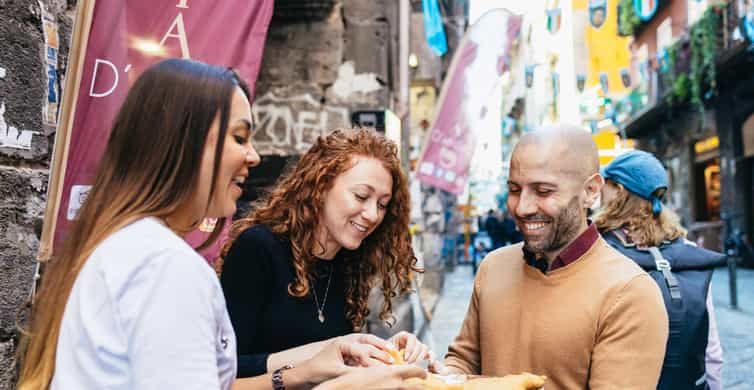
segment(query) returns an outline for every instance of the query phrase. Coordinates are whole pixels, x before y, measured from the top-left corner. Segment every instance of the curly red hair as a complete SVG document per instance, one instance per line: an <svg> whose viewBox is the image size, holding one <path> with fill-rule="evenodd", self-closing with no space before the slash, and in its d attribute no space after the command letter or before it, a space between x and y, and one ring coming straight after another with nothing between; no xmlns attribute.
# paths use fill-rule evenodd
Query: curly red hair
<svg viewBox="0 0 754 390"><path fill-rule="evenodd" d="M275 234L285 236L291 241L295 279L288 285L288 294L297 297L309 295L310 281L314 273L315 251L322 250L314 235L323 209L325 195L333 186L335 178L352 167L357 156L373 158L381 162L392 177L392 196L382 222L362 243L355 251L341 249L345 257L346 317L350 320L355 331L359 331L369 313L367 302L371 288L380 281L384 299L379 318L389 324L392 319L392 298L411 291L411 272L421 272L412 248L409 234L410 208L410 198L406 176L401 168L396 144L366 127L348 130L340 129L318 138L316 142L287 173L280 178L274 189L253 208L249 215L234 222L230 230L229 239L223 247L220 262L227 254L236 238L250 227L259 224L267 225Z"/></svg>

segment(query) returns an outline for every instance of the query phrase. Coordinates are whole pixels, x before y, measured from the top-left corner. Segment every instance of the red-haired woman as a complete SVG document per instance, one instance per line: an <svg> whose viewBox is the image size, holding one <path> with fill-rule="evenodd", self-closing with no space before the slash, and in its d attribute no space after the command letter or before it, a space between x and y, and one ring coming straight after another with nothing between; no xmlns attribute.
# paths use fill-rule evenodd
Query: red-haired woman
<svg viewBox="0 0 754 390"><path fill-rule="evenodd" d="M384 299L379 318L386 321L391 319L391 299L410 290L412 272L420 272L409 239L409 195L406 176L401 169L395 144L370 129L335 130L319 139L290 171L280 179L276 187L248 216L235 222L223 251L221 280L231 319L238 338L239 377L258 375L285 365L309 358L332 338L360 331L368 314L367 301L372 286L380 285ZM411 334L403 331L390 340L398 348L406 348L405 359L410 362L429 358L429 350Z"/></svg>
<svg viewBox="0 0 754 390"><path fill-rule="evenodd" d="M377 366L373 360L389 360L389 355L366 349L367 345L339 340L328 344L313 358L287 371L236 380L235 336L216 274L180 236L206 217L217 218L234 213L241 190L239 185L260 160L250 140L253 131L248 89L242 79L232 70L191 60L169 59L151 66L135 81L118 113L91 190L68 233L62 249L48 265L32 315L30 329L22 341L18 389L229 389L310 388L322 382L320 390L349 388L368 389L404 388L403 378L427 375L418 367ZM370 341L367 334L354 341ZM372 344L384 342L373 336Z"/></svg>

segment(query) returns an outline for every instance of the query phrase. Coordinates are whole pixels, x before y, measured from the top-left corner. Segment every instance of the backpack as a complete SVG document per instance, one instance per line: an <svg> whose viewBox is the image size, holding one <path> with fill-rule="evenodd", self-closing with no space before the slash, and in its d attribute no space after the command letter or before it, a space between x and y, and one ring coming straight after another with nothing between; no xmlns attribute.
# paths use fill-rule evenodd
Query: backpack
<svg viewBox="0 0 754 390"><path fill-rule="evenodd" d="M669 242L665 242L658 247L639 247L628 242L624 233L620 229L603 234L606 241L614 248L635 262L653 278L660 288L669 318L669 334L664 361L657 389L668 390L683 389L704 390L709 389L706 378L705 361L706 350L709 334L709 321L706 303L710 283L714 267L724 263L725 258L723 254L699 248L682 238Z"/></svg>

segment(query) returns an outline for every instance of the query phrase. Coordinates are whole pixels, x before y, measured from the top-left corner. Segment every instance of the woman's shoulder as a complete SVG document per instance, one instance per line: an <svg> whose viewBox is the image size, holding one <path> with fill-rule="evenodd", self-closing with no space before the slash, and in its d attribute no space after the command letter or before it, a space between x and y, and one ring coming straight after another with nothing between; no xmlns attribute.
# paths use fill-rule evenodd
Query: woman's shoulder
<svg viewBox="0 0 754 390"><path fill-rule="evenodd" d="M94 273L90 274L102 279L115 296L120 296L125 289L138 285L145 291L154 287L158 280L164 280L167 274L181 274L194 285L201 284L213 290L215 286L215 274L203 258L199 255L182 239L154 218L144 218L129 225L114 233L100 244L91 255L86 267Z"/></svg>
<svg viewBox="0 0 754 390"><path fill-rule="evenodd" d="M251 245L255 246L276 247L283 245L286 241L283 237L273 232L269 226L262 224L257 224L248 228L239 234L234 243L234 244Z"/></svg>
<svg viewBox="0 0 754 390"><path fill-rule="evenodd" d="M246 258L250 256L257 258L261 258L270 259L290 256L291 250L290 242L285 236L274 233L269 226L263 224L260 224L249 227L240 233L233 241L226 257L225 262L229 260L232 262L234 258Z"/></svg>
<svg viewBox="0 0 754 390"><path fill-rule="evenodd" d="M179 254L183 256L202 258L185 241L156 218L152 217L147 217L135 221L121 228L110 235L98 245L92 254L91 258L96 260L120 263L125 260L113 260L117 258L124 258L134 262L138 259L163 258L165 253Z"/></svg>

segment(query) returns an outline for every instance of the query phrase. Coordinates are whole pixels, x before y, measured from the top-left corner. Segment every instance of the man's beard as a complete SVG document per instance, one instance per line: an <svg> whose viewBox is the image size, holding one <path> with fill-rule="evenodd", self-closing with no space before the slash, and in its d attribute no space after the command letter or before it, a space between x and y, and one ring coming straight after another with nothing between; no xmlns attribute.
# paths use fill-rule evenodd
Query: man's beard
<svg viewBox="0 0 754 390"><path fill-rule="evenodd" d="M576 238L581 221L581 207L578 197L574 196L568 203L564 209L556 216L550 216L539 214L521 220L522 223L528 222L543 221L549 222L549 234L537 242L530 242L524 234L524 247L529 251L538 254L543 254L547 252L552 252L560 249Z"/></svg>

